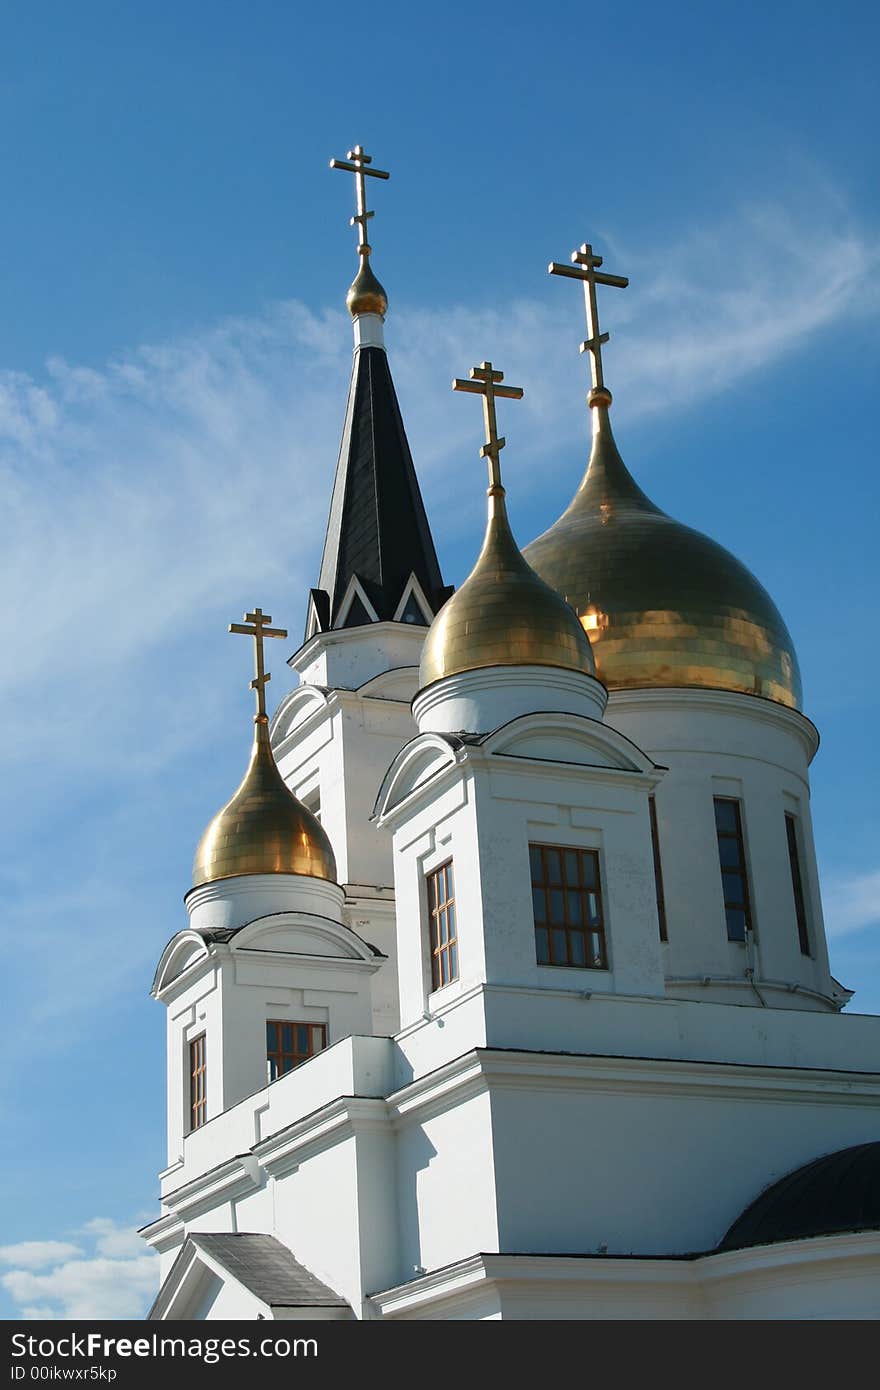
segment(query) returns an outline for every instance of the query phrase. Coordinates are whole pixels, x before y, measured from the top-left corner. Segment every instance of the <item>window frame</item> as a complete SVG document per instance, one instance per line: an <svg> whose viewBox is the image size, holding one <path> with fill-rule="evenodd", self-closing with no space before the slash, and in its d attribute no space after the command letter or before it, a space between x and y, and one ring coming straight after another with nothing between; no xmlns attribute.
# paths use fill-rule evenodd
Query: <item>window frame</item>
<svg viewBox="0 0 880 1390"><path fill-rule="evenodd" d="M425 888L427 908L427 934L431 979L431 992L446 988L460 978L460 944L458 934L458 911L453 860L451 856L425 874ZM444 879L444 889L449 888L449 895L440 900L439 890L432 897L432 885L439 885L442 876L448 872L448 885ZM449 933L449 911L451 907L453 918L453 933ZM449 978L443 978L445 968ZM446 933L445 940L443 934L444 925Z"/></svg>
<svg viewBox="0 0 880 1390"><path fill-rule="evenodd" d="M548 843L530 840L528 844L536 964L541 968L609 971L610 966L601 856L600 850L592 846ZM565 881L565 854L577 855L578 883L574 887ZM562 893L564 922L553 923L550 895L553 890ZM581 924L569 921L568 894L578 892L581 899L580 913ZM553 960L554 946L553 932L565 932L566 960ZM560 855L560 880L558 885L552 882L547 859L548 851ZM589 959L588 941L591 937L600 939L601 964ZM583 939L584 961L573 960L572 938L578 936ZM539 851L543 880L536 882L532 865L532 850ZM588 856L595 866L595 887L586 882L584 861ZM591 924L588 898L591 892L598 902L598 925ZM548 959L541 960L538 932L547 932ZM544 893L544 917L539 920L536 914L535 892Z"/></svg>
<svg viewBox="0 0 880 1390"><path fill-rule="evenodd" d="M311 1020L266 1018L266 1055L268 1078L268 1084L272 1084L327 1048L327 1034L328 1026L326 1022L316 1022ZM293 1047L291 1051L286 1051L283 1046L283 1035L280 1030L287 1026L294 1030L301 1027L308 1030L309 1051L301 1053L296 1047L297 1034L293 1033ZM282 1062L288 1058L296 1058L291 1065L277 1071L272 1076L272 1066L276 1058ZM312 1030L319 1030L322 1036L322 1045L316 1049L312 1047ZM269 1042L269 1028L275 1028L278 1046L270 1049Z"/></svg>
<svg viewBox="0 0 880 1390"><path fill-rule="evenodd" d="M189 1077L189 1117L188 1132L191 1133L207 1124L207 1066L206 1031L204 1030L188 1041Z"/></svg>
<svg viewBox="0 0 880 1390"><path fill-rule="evenodd" d="M668 942L668 930L661 858L660 853L659 835L655 796L651 794L648 798L653 860L659 934L661 942Z"/></svg>
<svg viewBox="0 0 880 1390"><path fill-rule="evenodd" d="M806 895L801 862L801 837L799 833L799 816L791 811L785 811L786 834L798 937L801 954L807 958L812 958L813 954L809 926Z"/></svg>
<svg viewBox="0 0 880 1390"><path fill-rule="evenodd" d="M755 933L750 877L746 849L741 798L724 795L713 795L713 819L715 827L727 940L736 944L746 944ZM721 803L734 806L736 825L733 832L719 830L718 826L717 807ZM739 867L724 864L721 855L721 840L737 842L740 863ZM728 902L724 876L737 874L741 880L742 894L741 900ZM731 934L729 919L727 915L729 911L742 911L744 920L744 934L742 938Z"/></svg>

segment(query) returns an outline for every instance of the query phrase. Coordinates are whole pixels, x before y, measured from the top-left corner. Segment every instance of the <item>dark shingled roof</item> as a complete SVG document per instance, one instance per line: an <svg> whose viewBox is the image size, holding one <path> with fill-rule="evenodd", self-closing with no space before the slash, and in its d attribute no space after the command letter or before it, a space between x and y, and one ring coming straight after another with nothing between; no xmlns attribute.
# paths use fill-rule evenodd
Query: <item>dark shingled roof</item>
<svg viewBox="0 0 880 1390"><path fill-rule="evenodd" d="M348 1306L346 1300L325 1285L296 1260L288 1248L272 1235L260 1234L204 1233L196 1232L187 1240L220 1263L228 1273L257 1297L270 1306Z"/></svg>
<svg viewBox="0 0 880 1390"><path fill-rule="evenodd" d="M414 573L435 613L447 597L420 492L385 350L378 347L362 347L356 352L317 591L311 591L321 625L334 626L351 579L356 574L380 620L392 620L410 575Z"/></svg>
<svg viewBox="0 0 880 1390"><path fill-rule="evenodd" d="M730 1250L797 1239L880 1228L880 1141L853 1146L816 1159L790 1173L764 1191L735 1221L718 1246L718 1250Z"/></svg>

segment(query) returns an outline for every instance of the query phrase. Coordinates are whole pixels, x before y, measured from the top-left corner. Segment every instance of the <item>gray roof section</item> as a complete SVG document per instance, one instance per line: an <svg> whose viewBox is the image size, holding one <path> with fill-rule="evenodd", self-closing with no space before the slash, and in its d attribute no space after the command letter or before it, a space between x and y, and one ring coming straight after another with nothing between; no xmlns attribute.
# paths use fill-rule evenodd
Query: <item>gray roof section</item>
<svg viewBox="0 0 880 1390"><path fill-rule="evenodd" d="M188 1241L218 1262L230 1275L262 1301L272 1307L327 1306L348 1307L347 1301L311 1274L276 1237L264 1234L200 1233L191 1234Z"/></svg>

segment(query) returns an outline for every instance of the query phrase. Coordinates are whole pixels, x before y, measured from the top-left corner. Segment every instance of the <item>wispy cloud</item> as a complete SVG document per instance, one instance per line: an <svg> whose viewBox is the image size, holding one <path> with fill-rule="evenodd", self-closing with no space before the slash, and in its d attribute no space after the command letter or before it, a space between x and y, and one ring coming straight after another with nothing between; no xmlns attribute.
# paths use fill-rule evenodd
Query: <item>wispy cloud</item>
<svg viewBox="0 0 880 1390"><path fill-rule="evenodd" d="M56 1264L82 1254L81 1250L78 1246L65 1242L53 1240L27 1241L0 1246L0 1264L14 1267L19 1270L33 1270Z"/></svg>
<svg viewBox="0 0 880 1390"><path fill-rule="evenodd" d="M826 904L825 919L829 936L841 937L867 929L880 927L880 870L848 877L829 876L823 896Z"/></svg>
<svg viewBox="0 0 880 1390"><path fill-rule="evenodd" d="M158 1287L158 1258L145 1249L133 1230L105 1218L96 1218L85 1225L83 1233L92 1249L85 1253L78 1247L59 1241L24 1242L0 1249L0 1259L14 1267L0 1277L0 1283L18 1306L20 1317L37 1320L132 1319L142 1318Z"/></svg>

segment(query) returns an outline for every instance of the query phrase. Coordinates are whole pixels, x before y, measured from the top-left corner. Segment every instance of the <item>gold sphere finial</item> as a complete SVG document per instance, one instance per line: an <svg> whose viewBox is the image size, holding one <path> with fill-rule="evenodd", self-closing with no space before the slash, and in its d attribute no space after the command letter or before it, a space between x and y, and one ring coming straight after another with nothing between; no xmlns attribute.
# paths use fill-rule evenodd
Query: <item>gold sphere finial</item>
<svg viewBox="0 0 880 1390"><path fill-rule="evenodd" d="M376 314L384 318L388 307L388 301L386 291L371 270L368 253L361 256L360 268L347 293L346 304L353 319L362 314Z"/></svg>

